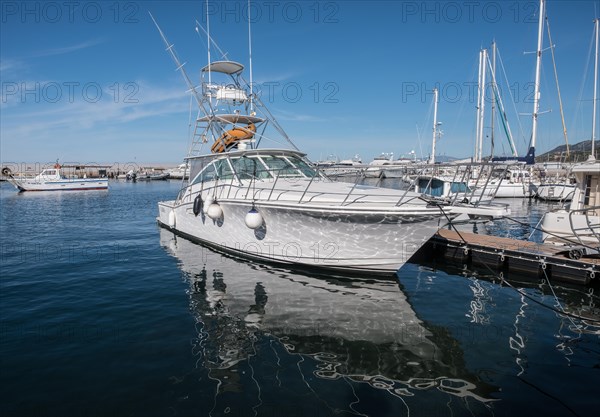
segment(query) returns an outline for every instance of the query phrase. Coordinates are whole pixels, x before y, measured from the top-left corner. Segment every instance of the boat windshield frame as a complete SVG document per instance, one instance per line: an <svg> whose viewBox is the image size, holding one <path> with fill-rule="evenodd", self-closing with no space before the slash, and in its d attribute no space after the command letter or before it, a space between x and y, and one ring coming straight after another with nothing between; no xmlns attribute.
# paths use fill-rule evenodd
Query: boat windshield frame
<svg viewBox="0 0 600 417"><path fill-rule="evenodd" d="M323 174L306 159L306 154L289 150L258 150L239 151L221 154L212 154L189 158L191 165L190 185L221 180L234 180L241 184L245 180L274 180L281 178L309 179L318 175L322 178Z"/></svg>

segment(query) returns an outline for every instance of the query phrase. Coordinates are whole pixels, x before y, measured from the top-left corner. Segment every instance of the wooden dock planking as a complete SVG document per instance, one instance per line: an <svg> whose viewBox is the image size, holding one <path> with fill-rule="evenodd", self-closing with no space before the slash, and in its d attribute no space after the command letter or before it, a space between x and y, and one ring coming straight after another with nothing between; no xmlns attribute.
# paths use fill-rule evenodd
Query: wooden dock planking
<svg viewBox="0 0 600 417"><path fill-rule="evenodd" d="M444 229L440 229L433 239L434 244L443 246L445 256L463 263L471 262L475 264L484 265L498 269L508 269L509 271L532 272L539 275L544 273L556 280L582 284L589 284L591 280L600 275L600 258L587 257L577 260L567 258L565 249L555 245L538 243L522 240L470 233Z"/></svg>

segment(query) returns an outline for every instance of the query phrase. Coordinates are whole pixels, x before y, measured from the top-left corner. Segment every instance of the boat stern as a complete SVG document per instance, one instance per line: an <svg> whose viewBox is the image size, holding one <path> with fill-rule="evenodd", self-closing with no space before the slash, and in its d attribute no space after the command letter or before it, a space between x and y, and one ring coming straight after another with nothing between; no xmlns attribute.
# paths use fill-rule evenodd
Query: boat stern
<svg viewBox="0 0 600 417"><path fill-rule="evenodd" d="M175 199L170 201L163 201L158 203L158 214L157 221L160 225L165 226L169 228L175 228L176 223L175 218L175 213L174 209L175 205Z"/></svg>

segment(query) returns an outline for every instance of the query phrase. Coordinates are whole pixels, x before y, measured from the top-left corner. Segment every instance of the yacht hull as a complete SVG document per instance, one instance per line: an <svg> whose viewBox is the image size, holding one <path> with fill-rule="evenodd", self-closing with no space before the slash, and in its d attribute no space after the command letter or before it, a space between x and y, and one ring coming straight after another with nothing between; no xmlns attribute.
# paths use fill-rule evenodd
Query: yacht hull
<svg viewBox="0 0 600 417"><path fill-rule="evenodd" d="M537 188L534 184L512 183L508 183L503 181L498 188L497 184L491 183L485 188L484 195L487 196L497 198L529 198L534 196Z"/></svg>
<svg viewBox="0 0 600 417"><path fill-rule="evenodd" d="M70 191L93 190L103 190L108 189L108 179L66 179L59 181L35 182L37 181L22 181L14 179L10 179L8 181L20 191Z"/></svg>
<svg viewBox="0 0 600 417"><path fill-rule="evenodd" d="M224 212L218 220L211 219L202 212L195 217L192 203L160 202L158 224L191 240L214 247L218 250L261 261L337 270L367 271L387 275L395 272L440 228L442 219L438 214L357 212L347 211L339 212L299 209L270 206L256 206L264 219L264 225L254 230L246 226L244 219L251 207L250 202L229 202L220 200L219 204Z"/></svg>
<svg viewBox="0 0 600 417"><path fill-rule="evenodd" d="M576 213L570 213L564 210L557 210L545 214L541 223L541 227L543 234L542 238L544 242L566 244L577 244L581 243L595 247L600 245L598 237L600 234L600 216L588 215Z"/></svg>
<svg viewBox="0 0 600 417"><path fill-rule="evenodd" d="M557 184L543 184L538 187L536 193L536 198L547 201L570 201L573 195L576 188L575 185Z"/></svg>

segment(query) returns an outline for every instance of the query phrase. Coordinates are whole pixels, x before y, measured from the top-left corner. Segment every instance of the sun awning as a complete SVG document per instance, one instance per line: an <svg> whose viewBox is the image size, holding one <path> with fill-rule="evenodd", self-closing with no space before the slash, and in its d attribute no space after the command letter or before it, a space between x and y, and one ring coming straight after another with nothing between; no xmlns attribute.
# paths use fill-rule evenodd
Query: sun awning
<svg viewBox="0 0 600 417"><path fill-rule="evenodd" d="M209 72L207 71L223 73L233 75L231 74L236 74L244 70L244 66L238 62L230 61L215 61L204 67L201 71L204 72Z"/></svg>

